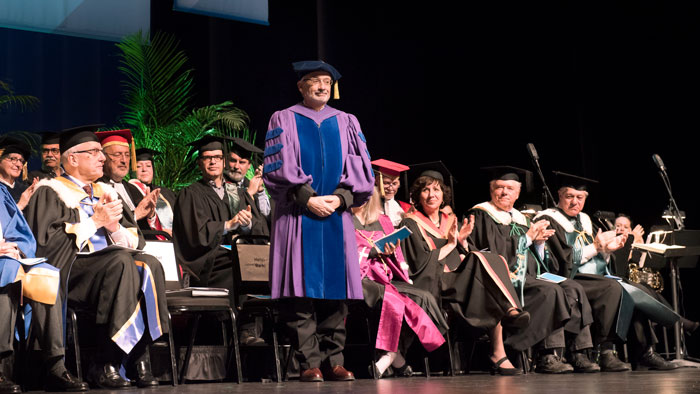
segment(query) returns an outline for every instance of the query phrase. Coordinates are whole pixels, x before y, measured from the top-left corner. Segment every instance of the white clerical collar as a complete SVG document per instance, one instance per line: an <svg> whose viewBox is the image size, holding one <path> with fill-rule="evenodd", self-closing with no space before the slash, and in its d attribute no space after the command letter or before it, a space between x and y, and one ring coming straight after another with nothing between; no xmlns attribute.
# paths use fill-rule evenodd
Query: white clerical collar
<svg viewBox="0 0 700 394"><path fill-rule="evenodd" d="M13 181L12 184L9 183L2 179L0 179L0 183L1 182L9 186L10 188L14 188L16 182Z"/></svg>

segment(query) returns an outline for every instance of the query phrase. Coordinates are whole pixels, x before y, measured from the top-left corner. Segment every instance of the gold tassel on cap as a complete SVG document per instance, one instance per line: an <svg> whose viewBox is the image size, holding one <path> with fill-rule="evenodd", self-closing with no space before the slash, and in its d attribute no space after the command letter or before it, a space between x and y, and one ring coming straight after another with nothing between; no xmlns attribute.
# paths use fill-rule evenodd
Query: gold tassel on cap
<svg viewBox="0 0 700 394"><path fill-rule="evenodd" d="M23 166L22 173L22 180L25 181L27 180L28 176L28 169L26 161Z"/></svg>
<svg viewBox="0 0 700 394"><path fill-rule="evenodd" d="M131 169L134 173L135 172L137 171L137 167L135 149L135 140L132 139L132 143L130 144L131 164Z"/></svg>
<svg viewBox="0 0 700 394"><path fill-rule="evenodd" d="M339 98L339 91L338 82L337 79L333 85L333 99L338 100Z"/></svg>

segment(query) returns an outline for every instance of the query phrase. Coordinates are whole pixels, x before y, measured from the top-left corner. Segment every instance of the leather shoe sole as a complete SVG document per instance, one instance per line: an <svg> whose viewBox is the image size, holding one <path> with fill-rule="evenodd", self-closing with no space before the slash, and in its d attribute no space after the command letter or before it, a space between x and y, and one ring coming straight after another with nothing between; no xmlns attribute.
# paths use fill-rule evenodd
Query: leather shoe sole
<svg viewBox="0 0 700 394"><path fill-rule="evenodd" d="M300 381L303 382L323 382L324 380L323 375L320 370L319 368L311 368L301 372L300 377Z"/></svg>

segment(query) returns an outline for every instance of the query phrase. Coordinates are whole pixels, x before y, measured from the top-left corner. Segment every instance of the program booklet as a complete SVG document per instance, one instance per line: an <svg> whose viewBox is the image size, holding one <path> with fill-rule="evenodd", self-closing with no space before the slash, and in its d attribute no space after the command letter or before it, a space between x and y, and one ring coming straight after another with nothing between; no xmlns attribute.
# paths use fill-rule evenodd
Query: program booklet
<svg viewBox="0 0 700 394"><path fill-rule="evenodd" d="M413 233L405 226L404 226L387 235L374 242L375 246L381 251L383 252L384 248L387 243L392 243L396 246L402 240L410 236Z"/></svg>

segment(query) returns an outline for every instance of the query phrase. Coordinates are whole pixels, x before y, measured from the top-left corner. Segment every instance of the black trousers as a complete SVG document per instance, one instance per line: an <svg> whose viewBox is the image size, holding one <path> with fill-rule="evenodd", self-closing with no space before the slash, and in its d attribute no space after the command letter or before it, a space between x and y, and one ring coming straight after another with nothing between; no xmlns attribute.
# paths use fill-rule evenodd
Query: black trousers
<svg viewBox="0 0 700 394"><path fill-rule="evenodd" d="M61 299L60 296L55 305L50 305L39 303L26 298L24 299L32 308L31 324L27 344L30 350L41 350L41 359L46 360L64 355ZM19 292L16 285L9 285L0 289L0 359L10 355L13 351L13 344L15 324L19 305Z"/></svg>
<svg viewBox="0 0 700 394"><path fill-rule="evenodd" d="M295 357L299 362L301 370L320 367L323 362L329 366L344 365L343 351L346 338L345 319L348 313L348 308L345 300L333 300L302 298L285 298L279 300L280 314L281 321L285 323Z"/></svg>

